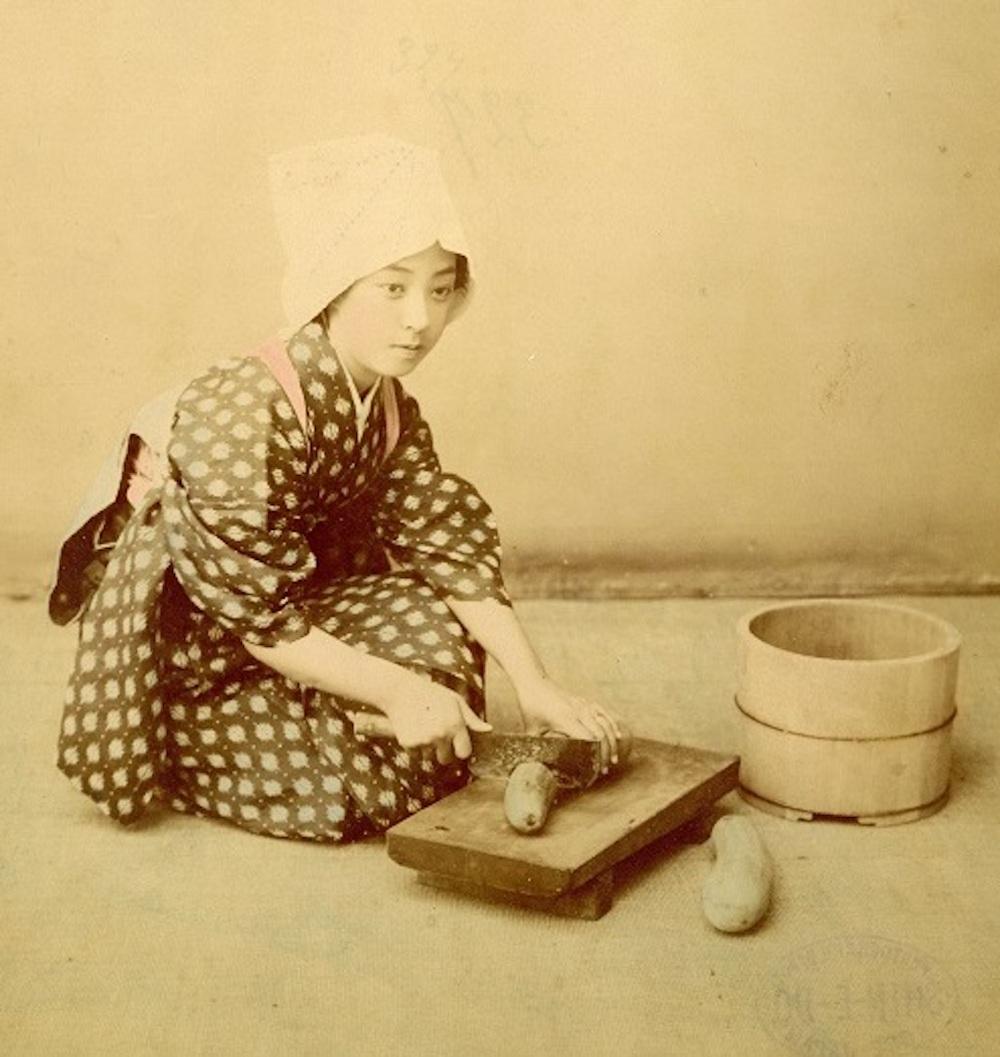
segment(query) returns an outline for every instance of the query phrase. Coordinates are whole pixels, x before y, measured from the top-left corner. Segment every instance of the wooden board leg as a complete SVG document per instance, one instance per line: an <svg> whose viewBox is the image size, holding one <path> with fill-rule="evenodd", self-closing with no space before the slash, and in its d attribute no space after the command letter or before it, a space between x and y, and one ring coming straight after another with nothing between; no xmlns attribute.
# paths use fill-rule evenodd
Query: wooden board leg
<svg viewBox="0 0 1000 1057"><path fill-rule="evenodd" d="M553 915L584 920L596 920L604 916L612 906L614 894L614 869L608 869L579 887L556 897L542 897L510 892L458 878L424 871L417 872L418 881L425 885L443 890L472 896L492 902L545 912Z"/></svg>

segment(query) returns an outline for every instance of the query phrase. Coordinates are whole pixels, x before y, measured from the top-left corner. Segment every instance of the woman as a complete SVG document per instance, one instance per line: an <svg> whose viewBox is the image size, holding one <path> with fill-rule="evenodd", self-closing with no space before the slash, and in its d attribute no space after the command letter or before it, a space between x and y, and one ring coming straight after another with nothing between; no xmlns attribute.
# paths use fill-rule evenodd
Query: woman
<svg viewBox="0 0 1000 1057"><path fill-rule="evenodd" d="M616 758L618 727L612 716L564 691L547 678L508 601L500 571L500 548L491 512L471 484L441 469L419 407L398 383L428 355L472 294L468 252L433 154L386 137L361 137L289 152L273 162L272 189L287 257L285 308L298 330L256 356L223 362L192 382L169 408L169 438L165 446L147 419L126 445L114 499L97 507L64 547L52 614L61 621L82 601L80 640L63 722L58 764L77 786L120 822L134 822L157 797L182 812L225 818L257 833L343 842L383 829L465 782L470 730L484 730L484 649L512 678L527 726L601 740L605 763ZM353 732L352 717L358 711L378 711L390 724L396 740L367 739Z"/></svg>

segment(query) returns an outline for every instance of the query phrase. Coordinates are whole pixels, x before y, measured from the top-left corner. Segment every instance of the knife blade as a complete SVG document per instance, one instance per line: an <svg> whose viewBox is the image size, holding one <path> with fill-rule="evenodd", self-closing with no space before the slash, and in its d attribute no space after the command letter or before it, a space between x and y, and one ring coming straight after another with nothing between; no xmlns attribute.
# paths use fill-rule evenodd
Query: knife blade
<svg viewBox="0 0 1000 1057"><path fill-rule="evenodd" d="M537 761L549 768L560 786L567 789L584 789L593 784L601 775L601 749L599 741L575 738L553 733L531 734L516 732L486 732L469 730L472 754L469 760L469 770L475 777L506 778L518 765L527 761ZM387 719L382 715L357 711L352 716L355 733L369 737L390 738L395 735Z"/></svg>

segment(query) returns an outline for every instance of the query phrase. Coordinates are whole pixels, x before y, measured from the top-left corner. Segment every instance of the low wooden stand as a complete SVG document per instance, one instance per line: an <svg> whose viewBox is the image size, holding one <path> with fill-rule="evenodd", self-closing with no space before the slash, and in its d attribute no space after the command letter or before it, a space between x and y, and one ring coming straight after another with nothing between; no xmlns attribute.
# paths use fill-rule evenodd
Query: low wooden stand
<svg viewBox="0 0 1000 1057"><path fill-rule="evenodd" d="M613 906L616 866L702 812L737 785L738 757L637 738L629 763L621 773L582 792L568 795L556 804L543 832L532 836L518 834L506 822L503 810L504 780L482 778L395 826L387 833L387 850L393 861L418 871L418 881L429 886L567 917L596 921Z"/></svg>
<svg viewBox="0 0 1000 1057"><path fill-rule="evenodd" d="M609 911L613 903L615 886L613 867L577 888L555 897L537 896L507 891L444 875L427 872L419 872L417 878L420 883L435 888L474 897L488 901L533 910L538 910L553 915L584 920L597 920Z"/></svg>

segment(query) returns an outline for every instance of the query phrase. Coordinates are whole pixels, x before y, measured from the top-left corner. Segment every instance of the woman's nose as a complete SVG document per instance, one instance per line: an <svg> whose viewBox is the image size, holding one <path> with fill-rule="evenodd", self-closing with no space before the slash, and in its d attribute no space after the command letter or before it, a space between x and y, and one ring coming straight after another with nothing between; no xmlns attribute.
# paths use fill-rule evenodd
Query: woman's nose
<svg viewBox="0 0 1000 1057"><path fill-rule="evenodd" d="M422 293L413 291L404 299L403 322L406 328L419 331L426 327L428 320L428 312L426 300Z"/></svg>

